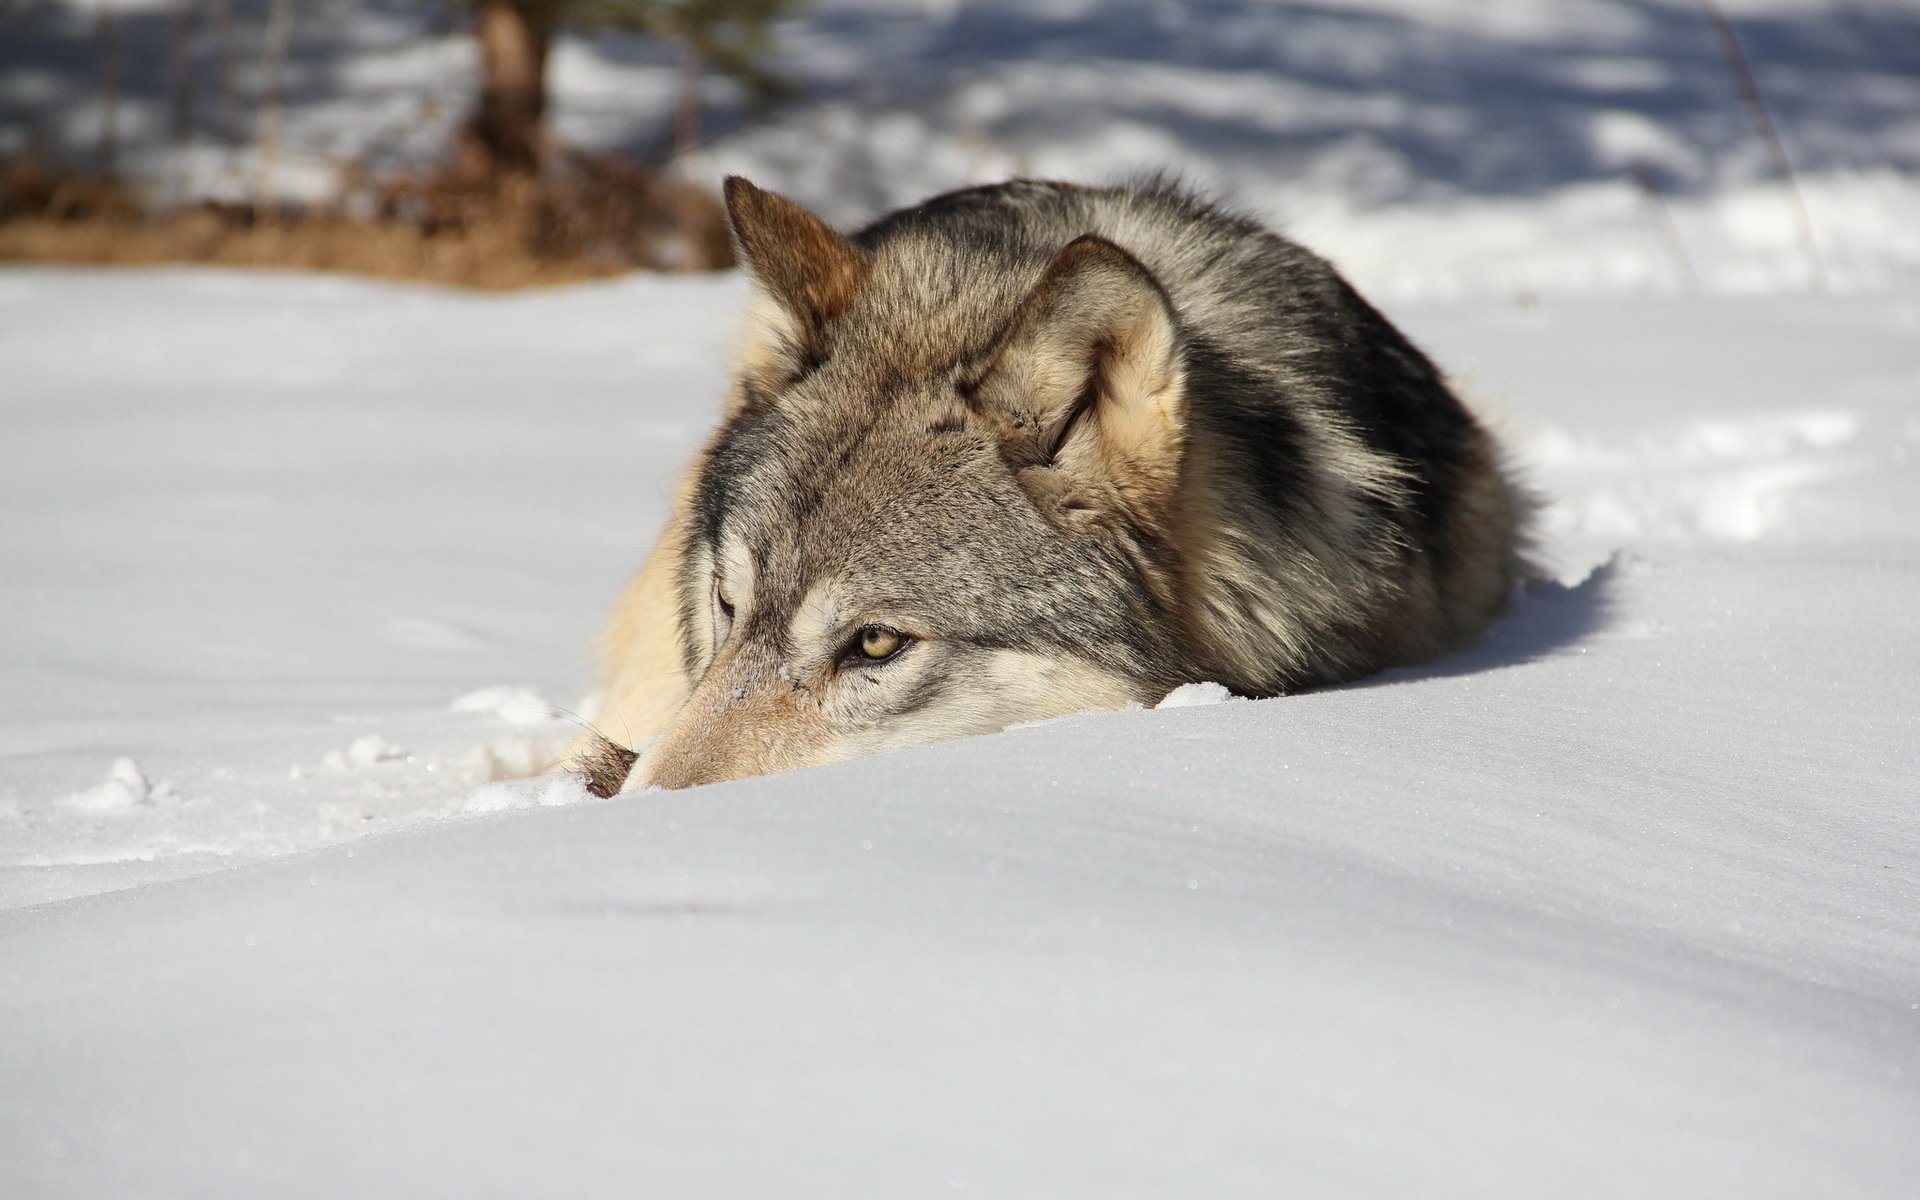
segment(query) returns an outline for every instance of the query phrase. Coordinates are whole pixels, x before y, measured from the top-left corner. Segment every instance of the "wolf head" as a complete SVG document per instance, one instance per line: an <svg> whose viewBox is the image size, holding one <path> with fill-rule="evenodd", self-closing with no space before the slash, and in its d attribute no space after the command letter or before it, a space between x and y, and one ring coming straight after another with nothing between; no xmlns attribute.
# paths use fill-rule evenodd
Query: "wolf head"
<svg viewBox="0 0 1920 1200"><path fill-rule="evenodd" d="M735 178L726 183L727 211L755 296L729 413L697 473L679 575L683 651L692 694L640 761L639 781L677 787L822 763L1094 708L1154 700L1180 681L1176 566L1170 548L1188 442L1183 333L1165 292L1141 264L1115 243L1086 235L1060 247L964 238L930 224L850 241L792 202Z"/></svg>

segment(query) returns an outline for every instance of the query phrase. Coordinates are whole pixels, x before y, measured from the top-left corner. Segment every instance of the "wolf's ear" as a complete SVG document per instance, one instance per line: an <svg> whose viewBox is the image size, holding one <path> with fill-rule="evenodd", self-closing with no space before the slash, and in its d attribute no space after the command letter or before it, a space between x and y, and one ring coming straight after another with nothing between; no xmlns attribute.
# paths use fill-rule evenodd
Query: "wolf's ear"
<svg viewBox="0 0 1920 1200"><path fill-rule="evenodd" d="M1187 421L1182 344L1178 322L1167 296L1150 272L1120 246L1089 234L1075 240L1058 253L1016 313L975 390L974 403L1002 423L1009 456L1017 467L1050 470L1081 489L1112 486L1135 517L1151 521L1172 497L1184 454Z"/></svg>
<svg viewBox="0 0 1920 1200"><path fill-rule="evenodd" d="M738 256L768 306L759 323L774 327L755 331L763 336L770 332L799 358L809 359L822 353L827 329L844 311L866 281L871 265L871 256L796 203L780 195L759 188L740 176L730 176L724 182L724 198Z"/></svg>

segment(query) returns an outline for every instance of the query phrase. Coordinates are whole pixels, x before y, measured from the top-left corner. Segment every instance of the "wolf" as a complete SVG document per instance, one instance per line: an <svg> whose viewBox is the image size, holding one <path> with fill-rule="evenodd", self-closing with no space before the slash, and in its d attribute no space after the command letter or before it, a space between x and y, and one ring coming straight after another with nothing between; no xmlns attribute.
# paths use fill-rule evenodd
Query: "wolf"
<svg viewBox="0 0 1920 1200"><path fill-rule="evenodd" d="M1526 571L1527 494L1504 467L1499 447L1426 356L1317 255L1259 224L1166 180L1100 187L1026 179L943 194L844 236L796 203L734 176L723 191L738 257L752 285L745 332L718 427L682 478L664 533L606 622L598 723L646 742L643 754L603 741L588 747L593 790L702 784L811 765L1083 711L1154 703L1183 682L1215 681L1246 697L1275 697L1429 659L1475 639Z"/></svg>

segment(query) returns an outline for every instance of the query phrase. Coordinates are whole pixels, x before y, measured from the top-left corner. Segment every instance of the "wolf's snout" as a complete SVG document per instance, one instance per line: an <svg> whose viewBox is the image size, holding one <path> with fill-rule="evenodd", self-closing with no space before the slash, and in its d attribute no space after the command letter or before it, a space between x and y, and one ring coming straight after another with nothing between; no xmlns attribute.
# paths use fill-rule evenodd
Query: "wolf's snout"
<svg viewBox="0 0 1920 1200"><path fill-rule="evenodd" d="M712 782L718 782L731 776L720 775L711 771L711 763L701 756L684 753L658 753L650 751L641 762L641 784L645 787L660 787L675 790Z"/></svg>
<svg viewBox="0 0 1920 1200"><path fill-rule="evenodd" d="M649 746L638 764L641 785L677 789L796 768L818 761L828 731L815 710L793 686L778 680L775 666L737 659L719 664L697 688L673 723Z"/></svg>
<svg viewBox="0 0 1920 1200"><path fill-rule="evenodd" d="M678 789L738 777L746 772L732 770L723 727L726 719L724 715L716 715L705 722L691 723L683 716L647 748L639 761L639 778L642 785Z"/></svg>
<svg viewBox="0 0 1920 1200"><path fill-rule="evenodd" d="M717 782L751 773L737 769L729 726L734 715L722 708L718 711L708 704L695 720L694 705L690 703L677 720L648 747L639 761L639 777L642 785L676 789Z"/></svg>

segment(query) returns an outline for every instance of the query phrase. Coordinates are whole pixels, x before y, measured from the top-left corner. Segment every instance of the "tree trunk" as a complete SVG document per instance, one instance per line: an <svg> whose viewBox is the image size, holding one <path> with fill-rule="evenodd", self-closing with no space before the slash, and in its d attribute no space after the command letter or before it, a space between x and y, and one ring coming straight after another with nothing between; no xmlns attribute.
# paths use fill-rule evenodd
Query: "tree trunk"
<svg viewBox="0 0 1920 1200"><path fill-rule="evenodd" d="M273 0L262 40L259 73L261 90L255 136L255 153L253 193L256 212L265 213L273 205L273 179L279 150L282 120L282 73L290 47L295 16L294 0Z"/></svg>
<svg viewBox="0 0 1920 1200"><path fill-rule="evenodd" d="M687 176L695 169L694 157L701 148L701 85L706 66L705 56L695 39L683 32L681 39L681 55L673 127L673 155L679 178L673 187L680 239L685 249L678 266L695 272L715 267L709 248L699 235L703 218L707 213L706 198Z"/></svg>
<svg viewBox="0 0 1920 1200"><path fill-rule="evenodd" d="M674 119L673 150L675 158L684 158L696 152L701 145L701 85L706 63L700 48L692 38L683 36Z"/></svg>
<svg viewBox="0 0 1920 1200"><path fill-rule="evenodd" d="M94 32L101 116L98 144L96 152L96 171L104 177L113 177L117 167L117 151L119 84L118 47L113 10L107 0L98 0Z"/></svg>
<svg viewBox="0 0 1920 1200"><path fill-rule="evenodd" d="M529 176L538 172L545 156L546 64L561 0L475 0L475 32L481 60L481 91L476 108L469 119L462 139L461 162L463 172L482 182L508 176Z"/></svg>
<svg viewBox="0 0 1920 1200"><path fill-rule="evenodd" d="M190 141L193 125L195 24L197 0L174 0L170 32L169 58L171 127L171 139L176 146Z"/></svg>
<svg viewBox="0 0 1920 1200"><path fill-rule="evenodd" d="M215 70L219 92L219 135L232 146L238 146L245 139L241 123L239 95L236 77L230 0L208 0L207 20L214 38Z"/></svg>

